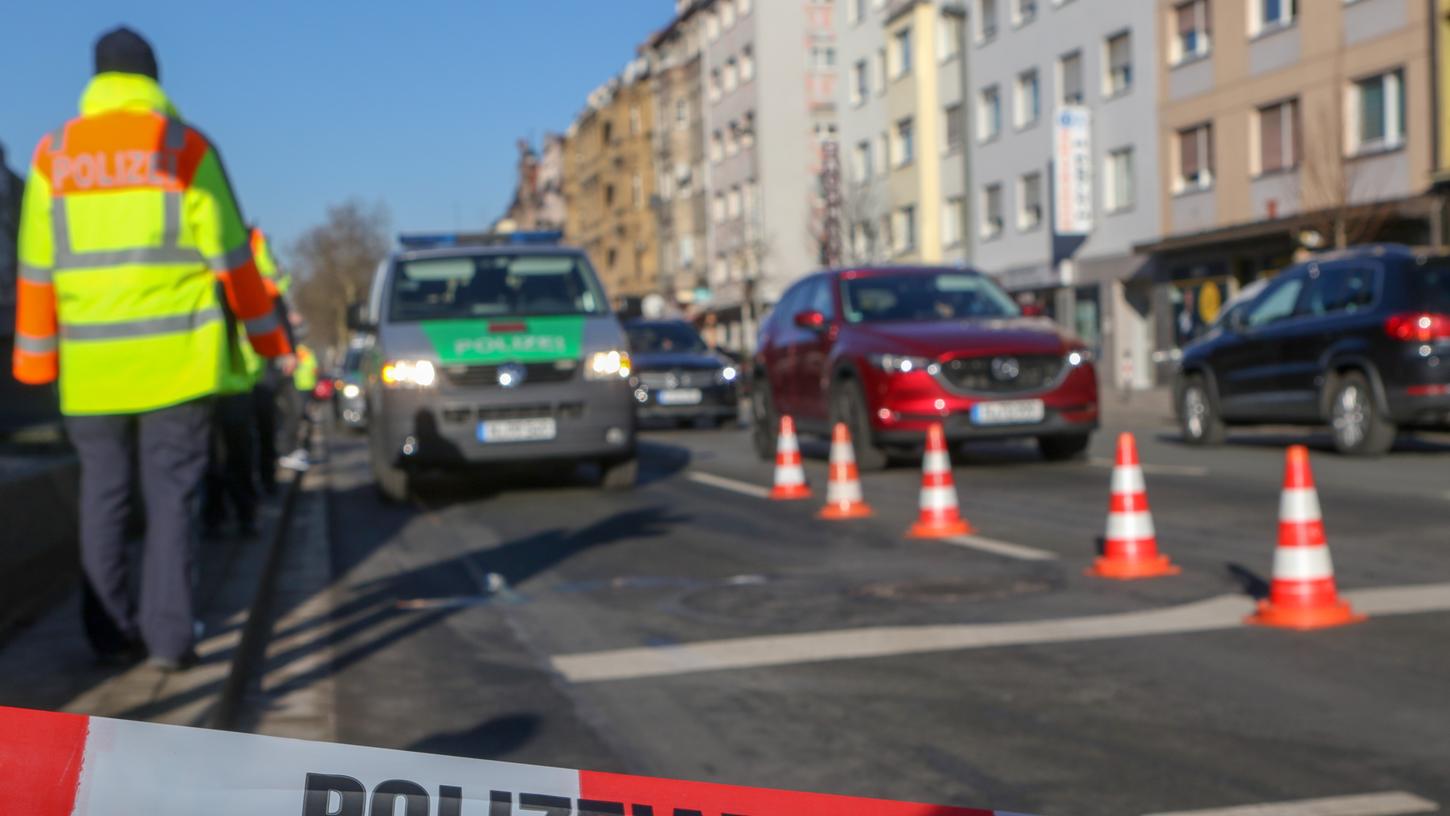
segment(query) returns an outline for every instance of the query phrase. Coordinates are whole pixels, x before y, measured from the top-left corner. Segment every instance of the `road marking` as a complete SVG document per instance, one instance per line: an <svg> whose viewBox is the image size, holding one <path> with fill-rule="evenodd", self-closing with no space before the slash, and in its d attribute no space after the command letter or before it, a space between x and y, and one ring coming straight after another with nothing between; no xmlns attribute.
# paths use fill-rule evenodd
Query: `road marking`
<svg viewBox="0 0 1450 816"><path fill-rule="evenodd" d="M1020 545L995 540L975 535L966 535L942 539L949 543L997 555L1026 560L1055 560L1058 556L1046 551Z"/></svg>
<svg viewBox="0 0 1450 816"><path fill-rule="evenodd" d="M690 471L686 473L686 478L697 483L703 484L758 498L769 498L770 490L760 486L701 471Z"/></svg>
<svg viewBox="0 0 1450 816"><path fill-rule="evenodd" d="M1409 814L1432 813L1441 810L1436 803L1403 791L1310 799L1205 810L1165 812L1149 816L1405 816Z"/></svg>
<svg viewBox="0 0 1450 816"><path fill-rule="evenodd" d="M1204 466L1149 464L1141 464L1142 471L1147 474L1171 475L1201 477L1209 475L1209 469ZM1090 460L1090 464L1097 467L1110 469L1116 466L1115 460L1103 458L1094 458Z"/></svg>
<svg viewBox="0 0 1450 816"><path fill-rule="evenodd" d="M1255 608L1251 599L1238 595L1223 595L1180 606L1126 613L1024 622L877 627L716 640L654 648L630 648L556 656L550 659L556 671L572 682L583 683L854 659L1039 644L1075 642L1235 629L1244 625L1244 618ZM1345 593L1357 611L1371 616L1450 611L1450 583L1380 588Z"/></svg>

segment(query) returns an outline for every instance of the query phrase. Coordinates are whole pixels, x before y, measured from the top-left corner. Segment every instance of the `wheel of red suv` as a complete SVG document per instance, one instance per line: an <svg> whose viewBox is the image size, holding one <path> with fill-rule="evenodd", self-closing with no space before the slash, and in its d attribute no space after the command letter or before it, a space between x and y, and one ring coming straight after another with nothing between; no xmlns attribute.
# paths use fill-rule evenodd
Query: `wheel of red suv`
<svg viewBox="0 0 1450 816"><path fill-rule="evenodd" d="M1226 426L1216 410L1204 379L1196 375L1186 379L1179 396L1179 415L1182 437L1187 443L1198 446L1216 446L1222 444L1226 436Z"/></svg>
<svg viewBox="0 0 1450 816"><path fill-rule="evenodd" d="M775 456L778 420L775 413L767 376L762 372L756 376L751 398L752 414L751 438L753 446L759 458L766 461L773 461Z"/></svg>
<svg viewBox="0 0 1450 816"><path fill-rule="evenodd" d="M1332 381L1329 406L1330 428L1337 452L1352 456L1378 456L1390 451L1397 433L1396 425L1381 415L1367 378L1360 372L1348 372L1337 377Z"/></svg>
<svg viewBox="0 0 1450 816"><path fill-rule="evenodd" d="M864 471L881 471L889 465L889 454L875 444L869 421L868 407L860 386L853 381L847 380L834 384L830 396L830 418L833 428L836 422L844 422L850 431L858 469Z"/></svg>

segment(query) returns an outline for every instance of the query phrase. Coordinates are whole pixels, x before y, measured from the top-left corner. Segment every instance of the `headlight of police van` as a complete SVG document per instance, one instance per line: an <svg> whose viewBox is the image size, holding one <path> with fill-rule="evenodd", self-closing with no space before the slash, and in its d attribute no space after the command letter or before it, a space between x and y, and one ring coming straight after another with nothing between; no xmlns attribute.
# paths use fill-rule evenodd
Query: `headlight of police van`
<svg viewBox="0 0 1450 816"><path fill-rule="evenodd" d="M617 350L596 352L590 357L588 365L585 370L586 379L593 380L612 380L617 379L628 380L632 370L631 361L628 352Z"/></svg>
<svg viewBox="0 0 1450 816"><path fill-rule="evenodd" d="M738 378L738 370L732 366L725 366L717 372L717 382L721 384L732 384L736 382Z"/></svg>
<svg viewBox="0 0 1450 816"><path fill-rule="evenodd" d="M1068 353L1066 359L1069 365L1076 367L1090 363L1094 361L1094 353L1089 349L1074 349Z"/></svg>
<svg viewBox="0 0 1450 816"><path fill-rule="evenodd" d="M913 356L886 354L878 354L868 357L872 364L886 373L902 374L925 370L929 373L936 373L937 365L929 358Z"/></svg>
<svg viewBox="0 0 1450 816"><path fill-rule="evenodd" d="M361 391L358 385L349 383L342 386L342 393L345 398L352 399L357 397L360 395Z"/></svg>
<svg viewBox="0 0 1450 816"><path fill-rule="evenodd" d="M433 386L436 380L435 366L428 360L396 360L385 364L382 369L381 376L384 385L391 388L427 388Z"/></svg>

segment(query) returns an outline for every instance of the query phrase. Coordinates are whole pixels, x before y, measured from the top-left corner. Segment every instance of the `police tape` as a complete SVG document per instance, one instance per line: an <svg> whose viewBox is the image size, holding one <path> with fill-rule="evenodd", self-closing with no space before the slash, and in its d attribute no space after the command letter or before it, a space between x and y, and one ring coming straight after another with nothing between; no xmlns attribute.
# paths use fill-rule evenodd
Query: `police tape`
<svg viewBox="0 0 1450 816"><path fill-rule="evenodd" d="M284 816L580 816L1011 816L1003 812L672 780L480 760L0 707L0 812L30 816Z"/></svg>

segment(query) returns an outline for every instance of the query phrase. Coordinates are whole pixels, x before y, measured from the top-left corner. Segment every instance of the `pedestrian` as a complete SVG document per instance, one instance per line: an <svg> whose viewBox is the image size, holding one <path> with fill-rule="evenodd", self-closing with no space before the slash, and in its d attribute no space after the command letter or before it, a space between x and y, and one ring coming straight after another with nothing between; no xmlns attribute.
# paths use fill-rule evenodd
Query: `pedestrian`
<svg viewBox="0 0 1450 816"><path fill-rule="evenodd" d="M239 321L256 352L271 358L290 351L252 257L243 220L217 151L203 134L182 122L161 87L155 52L139 33L120 27L100 37L95 46L95 73L80 101L80 115L41 139L27 182L22 210L16 347L12 366L18 380L34 385L58 381L62 413L80 462L80 536L82 565L101 604L131 645L145 645L151 664L163 671L180 670L195 662L191 575L195 499L205 469L212 401L241 360L229 321ZM140 565L131 564L123 537L133 477L135 459L147 523ZM129 593L132 573L139 566L140 597L134 603Z"/></svg>
<svg viewBox="0 0 1450 816"><path fill-rule="evenodd" d="M289 355L282 358L264 361L252 391L253 413L257 440L256 451L257 475L262 492L270 496L277 493L276 470L278 459L277 437L279 430L279 390L283 385L291 386L286 380L295 369L295 356ZM254 225L249 232L253 254L268 291L274 297L274 309L285 327L290 329L289 310L286 297L290 289L291 278L277 263L265 233Z"/></svg>
<svg viewBox="0 0 1450 816"><path fill-rule="evenodd" d="M298 438L302 421L309 411L318 381L318 362L314 353L305 343L299 342L296 348L296 362L289 397L289 407L285 424L284 443L297 442L298 447L279 461L282 466L295 470L306 470L309 463L307 449Z"/></svg>

